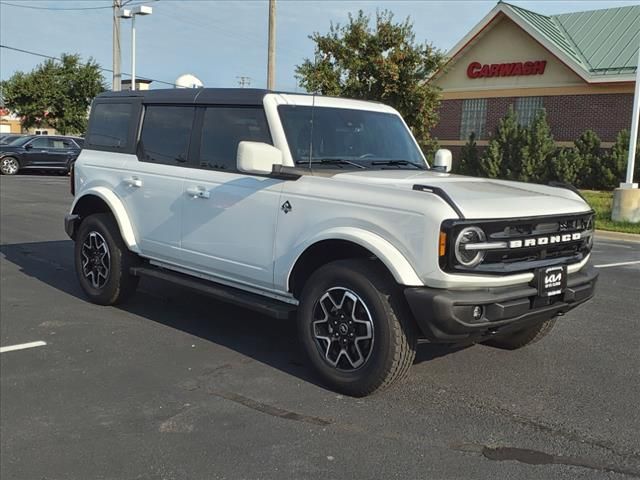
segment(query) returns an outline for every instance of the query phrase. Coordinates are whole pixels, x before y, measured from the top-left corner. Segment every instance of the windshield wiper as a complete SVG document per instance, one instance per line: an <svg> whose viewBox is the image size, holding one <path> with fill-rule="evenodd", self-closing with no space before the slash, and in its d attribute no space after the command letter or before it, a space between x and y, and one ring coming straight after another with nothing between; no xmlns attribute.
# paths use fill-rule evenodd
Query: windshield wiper
<svg viewBox="0 0 640 480"><path fill-rule="evenodd" d="M406 160L376 160L371 162L373 166L374 165L387 165L391 166L402 165L402 166L409 165L414 167L418 169L427 169L423 166Z"/></svg>
<svg viewBox="0 0 640 480"><path fill-rule="evenodd" d="M339 158L315 158L311 160L298 160L294 162L297 164L346 164L354 166L361 169L365 169L366 166L347 160Z"/></svg>

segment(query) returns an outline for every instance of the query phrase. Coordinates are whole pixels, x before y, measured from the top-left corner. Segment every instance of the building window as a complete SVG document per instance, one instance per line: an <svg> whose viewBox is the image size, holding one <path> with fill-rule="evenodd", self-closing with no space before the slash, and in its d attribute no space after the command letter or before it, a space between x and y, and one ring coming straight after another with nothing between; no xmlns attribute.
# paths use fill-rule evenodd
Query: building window
<svg viewBox="0 0 640 480"><path fill-rule="evenodd" d="M460 140L467 140L472 132L477 140L484 136L486 123L487 99L469 99L463 101L462 108L462 114L460 130Z"/></svg>
<svg viewBox="0 0 640 480"><path fill-rule="evenodd" d="M532 123L538 113L543 107L542 97L521 97L516 99L515 109L519 124L524 127L529 127Z"/></svg>

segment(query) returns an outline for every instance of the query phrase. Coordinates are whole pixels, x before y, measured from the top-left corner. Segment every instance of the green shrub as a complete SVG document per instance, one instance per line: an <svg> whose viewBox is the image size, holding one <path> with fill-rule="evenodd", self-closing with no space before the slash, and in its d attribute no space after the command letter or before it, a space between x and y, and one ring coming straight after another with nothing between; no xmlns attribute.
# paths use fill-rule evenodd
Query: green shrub
<svg viewBox="0 0 640 480"><path fill-rule="evenodd" d="M580 177L582 165L581 157L575 148L568 148L558 150L557 156L549 161L548 180L551 181L556 181L573 185L577 184Z"/></svg>
<svg viewBox="0 0 640 480"><path fill-rule="evenodd" d="M457 174L475 176L479 174L480 154L477 145L474 132L472 132L469 137L466 144L462 147L459 162L453 165Z"/></svg>
<svg viewBox="0 0 640 480"><path fill-rule="evenodd" d="M523 129L525 141L522 147L521 162L519 174L517 180L528 182L544 182L548 180L550 166L557 151L550 127L547 121L545 109L540 109L536 115L530 127Z"/></svg>
<svg viewBox="0 0 640 480"><path fill-rule="evenodd" d="M501 119L494 135L491 139L480 161L479 170L480 175L492 178L518 179L522 170L523 148L526 144L527 140L527 129L520 126L517 120L517 116L512 106L508 110L507 115Z"/></svg>
<svg viewBox="0 0 640 480"><path fill-rule="evenodd" d="M556 148L544 110L539 111L529 128L518 125L517 116L511 106L505 116L501 119L483 154L479 155L474 135L470 136L467 143L463 148L458 171L463 174L539 183L558 181L571 184L583 189L600 190L611 190L625 179L629 138L629 131L620 131L612 148L607 151L602 148L600 137L592 130L585 131L575 140L573 148ZM640 144L636 156L634 181L640 180Z"/></svg>

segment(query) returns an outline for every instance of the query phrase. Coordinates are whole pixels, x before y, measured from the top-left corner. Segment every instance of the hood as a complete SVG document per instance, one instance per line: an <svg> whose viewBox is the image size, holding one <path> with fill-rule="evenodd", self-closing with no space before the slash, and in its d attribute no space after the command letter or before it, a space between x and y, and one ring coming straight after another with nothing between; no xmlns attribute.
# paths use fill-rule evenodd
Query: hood
<svg viewBox="0 0 640 480"><path fill-rule="evenodd" d="M577 194L567 189L527 183L471 177L429 171L403 170L381 170L359 171L337 174L334 178L347 182L364 183L392 188L413 190L413 185L422 185L440 188L445 191L462 212L465 217L471 219L524 217L559 214L582 213L592 209ZM433 194L427 192L415 191L416 196Z"/></svg>
<svg viewBox="0 0 640 480"><path fill-rule="evenodd" d="M24 150L22 147L18 146L12 146L5 144L0 144L0 152L13 151L17 151Z"/></svg>

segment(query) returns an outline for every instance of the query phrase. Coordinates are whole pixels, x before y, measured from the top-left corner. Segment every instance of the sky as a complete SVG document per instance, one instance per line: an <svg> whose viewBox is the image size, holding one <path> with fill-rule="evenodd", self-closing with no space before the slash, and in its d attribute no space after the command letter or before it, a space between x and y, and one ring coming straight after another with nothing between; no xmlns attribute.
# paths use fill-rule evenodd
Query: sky
<svg viewBox="0 0 640 480"><path fill-rule="evenodd" d="M153 15L136 19L137 43L137 76L173 83L180 74L190 73L198 77L208 87L236 87L240 76L250 77L250 87L264 88L266 84L268 17L268 0L156 0L145 2L153 8ZM314 54L314 43L307 37L314 32L327 33L331 23L347 23L349 13L361 9L366 13L375 15L376 10L389 9L399 21L411 17L417 41L430 43L446 52L452 47L496 5L495 1L476 0L458 1L395 0L389 1L277 0L276 88L280 90L301 91L295 78L295 67ZM105 68L112 68L112 11L109 7L112 0L0 0L0 44L55 57L63 53L79 53L84 60L91 57ZM545 15L639 4L638 0L526 1L516 0L509 2ZM0 47L0 79L8 79L15 71L29 71L45 59ZM130 20L122 20L122 72L130 73ZM105 71L105 79L110 85L111 73ZM167 87L156 82L154 88Z"/></svg>

